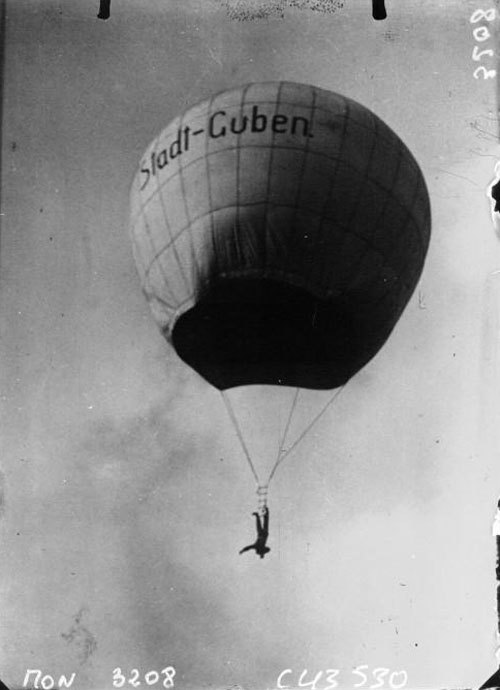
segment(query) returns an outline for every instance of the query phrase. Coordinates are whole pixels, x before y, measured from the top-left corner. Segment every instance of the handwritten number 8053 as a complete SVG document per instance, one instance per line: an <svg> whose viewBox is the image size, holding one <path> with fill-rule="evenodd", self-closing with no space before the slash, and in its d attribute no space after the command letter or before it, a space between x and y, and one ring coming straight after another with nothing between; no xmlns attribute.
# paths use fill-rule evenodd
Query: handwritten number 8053
<svg viewBox="0 0 500 690"><path fill-rule="evenodd" d="M488 10L478 9L474 11L470 18L470 24L477 24L480 20L491 22L498 16L495 8L489 8ZM491 34L488 28L483 25L473 28L473 37L478 43L482 43L490 38ZM482 79L490 79L496 77L496 69L488 70L484 65L480 65L474 70L473 75L475 79L479 79L482 74ZM488 47L480 50L477 44L472 51L472 59L476 62L481 61L484 56L490 57L494 57L494 51Z"/></svg>

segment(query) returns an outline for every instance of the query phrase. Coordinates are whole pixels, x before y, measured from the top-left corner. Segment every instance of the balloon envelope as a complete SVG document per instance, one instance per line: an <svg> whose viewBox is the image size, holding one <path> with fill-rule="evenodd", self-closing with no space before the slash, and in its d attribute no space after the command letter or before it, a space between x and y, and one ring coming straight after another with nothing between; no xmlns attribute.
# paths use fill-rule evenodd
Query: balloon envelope
<svg viewBox="0 0 500 690"><path fill-rule="evenodd" d="M430 234L430 204L423 176L411 153L393 131L368 109L345 97L309 85L283 82L251 84L216 95L177 118L152 142L143 157L131 190L131 227L135 257L144 290L160 327L181 358L218 389L251 384L272 384L327 390L343 384L372 358L387 339L411 295L422 271Z"/></svg>

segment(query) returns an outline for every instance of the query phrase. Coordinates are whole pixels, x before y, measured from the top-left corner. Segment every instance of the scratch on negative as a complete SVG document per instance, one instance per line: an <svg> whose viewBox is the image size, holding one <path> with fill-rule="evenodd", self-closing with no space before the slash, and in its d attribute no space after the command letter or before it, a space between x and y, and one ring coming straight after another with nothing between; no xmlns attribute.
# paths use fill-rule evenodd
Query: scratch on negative
<svg viewBox="0 0 500 690"><path fill-rule="evenodd" d="M450 171L444 169L438 168L434 168L437 170L444 173L451 175L469 182L473 185L477 187L481 186L477 184L477 183L470 179L466 177Z"/></svg>

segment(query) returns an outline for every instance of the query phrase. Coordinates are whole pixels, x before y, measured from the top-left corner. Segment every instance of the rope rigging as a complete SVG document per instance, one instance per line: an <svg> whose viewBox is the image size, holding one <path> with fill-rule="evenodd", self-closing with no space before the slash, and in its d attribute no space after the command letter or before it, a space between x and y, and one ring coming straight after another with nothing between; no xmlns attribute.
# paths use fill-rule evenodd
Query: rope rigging
<svg viewBox="0 0 500 690"><path fill-rule="evenodd" d="M268 483L271 481L279 465L286 459L299 444L307 434L319 420L340 394L345 386L345 385L337 389L313 419L306 427L292 444L285 451L282 444L279 455L269 475ZM286 435L283 439L283 445L286 439ZM294 403L295 405L296 400L295 398Z"/></svg>
<svg viewBox="0 0 500 690"><path fill-rule="evenodd" d="M241 446L253 475L258 486L260 486L259 478L253 463L249 452L245 442L237 419L229 398L224 391L220 391L228 413L239 440Z"/></svg>
<svg viewBox="0 0 500 690"><path fill-rule="evenodd" d="M295 394L290 408L288 417L283 434L280 441L277 454L275 463L278 463L282 453L284 444L288 435L289 429L298 399L300 392L300 388L296 388Z"/></svg>
<svg viewBox="0 0 500 690"><path fill-rule="evenodd" d="M279 445L275 462L270 472L266 483L262 483L256 470L249 451L244 439L243 434L233 407L229 397L225 391L220 391L222 398L248 464L255 480L257 486L258 508L261 513L267 507L267 497L269 485L275 474L278 467L296 448L309 432L326 412L343 390L344 386L336 389L333 394L289 447L285 449L285 445L300 393L300 388L296 389L290 408L284 430Z"/></svg>

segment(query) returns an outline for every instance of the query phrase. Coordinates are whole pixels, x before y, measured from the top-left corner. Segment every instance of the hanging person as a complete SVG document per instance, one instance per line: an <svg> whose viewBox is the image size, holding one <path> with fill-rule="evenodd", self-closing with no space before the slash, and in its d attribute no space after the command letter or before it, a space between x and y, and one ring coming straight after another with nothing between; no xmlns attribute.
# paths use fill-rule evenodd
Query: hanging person
<svg viewBox="0 0 500 690"><path fill-rule="evenodd" d="M264 558L265 554L270 552L270 548L266 546L269 530L269 511L266 505L263 510L263 520L262 522L259 513L255 512L253 514L256 518L257 540L252 544L247 546L240 550L240 554L250 550L255 549L257 555L259 555L261 559Z"/></svg>

